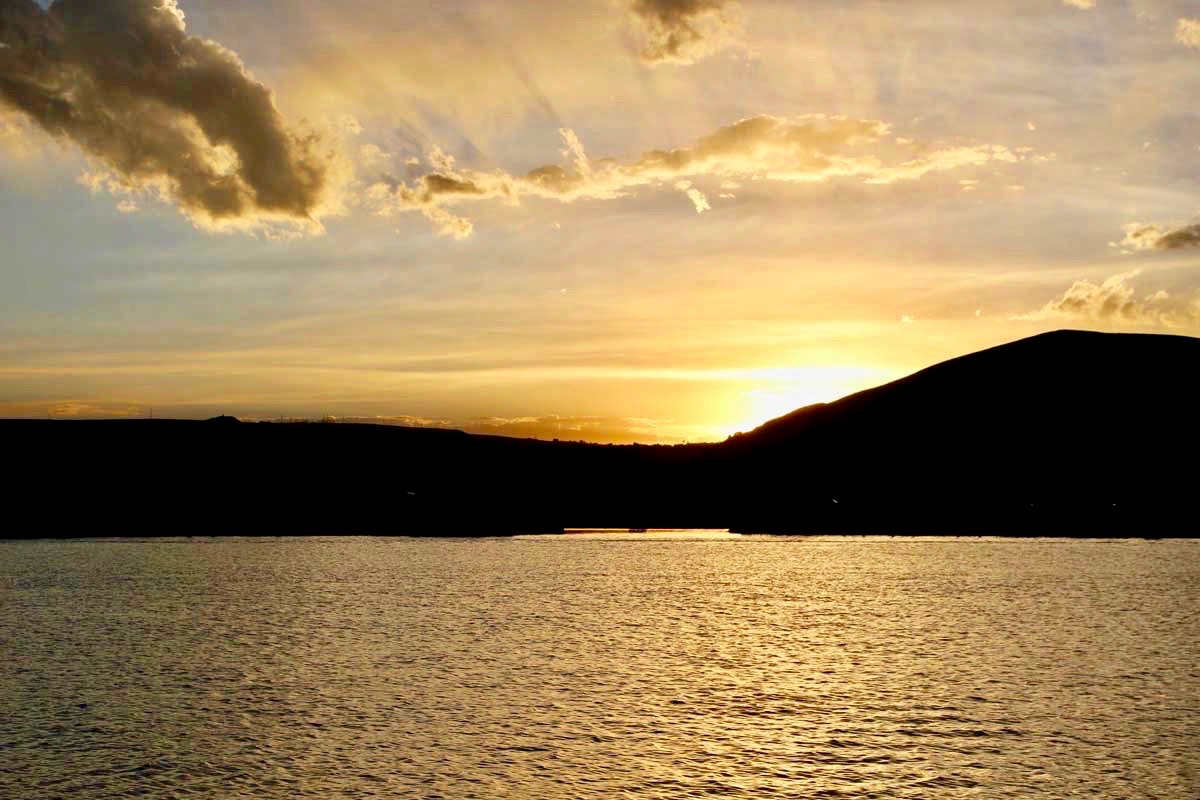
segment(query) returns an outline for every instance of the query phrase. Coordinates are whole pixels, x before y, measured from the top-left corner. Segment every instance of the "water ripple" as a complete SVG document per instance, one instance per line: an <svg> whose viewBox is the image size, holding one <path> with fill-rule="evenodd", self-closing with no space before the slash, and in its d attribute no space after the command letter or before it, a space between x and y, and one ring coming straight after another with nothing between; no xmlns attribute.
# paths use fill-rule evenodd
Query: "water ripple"
<svg viewBox="0 0 1200 800"><path fill-rule="evenodd" d="M0 548L0 798L252 797L257 798L673 798L728 797L835 798L1200 797L1200 542L797 540L677 536L667 540L606 535L473 541L343 539L11 543Z"/></svg>

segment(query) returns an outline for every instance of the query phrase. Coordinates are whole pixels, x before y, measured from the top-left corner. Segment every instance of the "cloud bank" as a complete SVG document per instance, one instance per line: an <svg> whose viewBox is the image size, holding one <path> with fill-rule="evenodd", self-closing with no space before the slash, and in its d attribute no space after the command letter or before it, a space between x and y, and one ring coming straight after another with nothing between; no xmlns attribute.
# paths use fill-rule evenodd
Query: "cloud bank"
<svg viewBox="0 0 1200 800"><path fill-rule="evenodd" d="M1190 297L1178 297L1162 290L1139 297L1132 281L1142 273L1139 269L1111 276L1098 284L1087 280L1076 281L1061 297L1052 300L1036 311L1015 318L1020 320L1035 321L1055 320L1080 321L1115 327L1187 328L1200 325L1200 294L1194 294Z"/></svg>
<svg viewBox="0 0 1200 800"><path fill-rule="evenodd" d="M172 203L202 227L253 227L269 220L317 230L328 186L329 166L316 138L300 136L288 129L275 106L271 91L250 76L237 55L215 42L189 35L176 0L57 0L46 11L31 0L0 0L0 109L14 109L49 134L77 145L103 169L102 186L124 192L149 191Z"/></svg>
<svg viewBox="0 0 1200 800"><path fill-rule="evenodd" d="M671 63L676 64L690 64L703 57L732 45L742 38L741 7L735 0L631 0L630 11L644 32L645 41L640 54L644 61L651 64Z"/></svg>
<svg viewBox="0 0 1200 800"><path fill-rule="evenodd" d="M464 239L472 234L473 224L448 209L472 202L495 199L517 206L525 197L571 202L581 199L611 200L629 196L639 187L670 186L686 194L698 213L712 209L707 196L695 183L698 179L716 179L725 187L747 179L794 183L822 183L841 178L869 184L886 184L919 179L931 173L1039 158L1028 148L1013 150L999 145L923 144L891 137L891 127L884 122L818 114L793 117L754 116L723 127L685 147L650 151L631 159L590 159L575 132L561 128L567 165L544 165L520 176L501 171L484 172L456 166L455 159L435 147L426 157L427 170L406 161L403 170L392 170L367 180L366 205L385 217L400 211L416 211L428 217L440 234ZM378 167L382 162L376 147L369 160Z"/></svg>

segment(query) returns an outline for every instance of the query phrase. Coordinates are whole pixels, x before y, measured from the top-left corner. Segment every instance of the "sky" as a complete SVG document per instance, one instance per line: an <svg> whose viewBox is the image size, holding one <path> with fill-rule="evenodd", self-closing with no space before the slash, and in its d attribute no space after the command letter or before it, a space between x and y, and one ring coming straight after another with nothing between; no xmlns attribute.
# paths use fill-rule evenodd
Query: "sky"
<svg viewBox="0 0 1200 800"><path fill-rule="evenodd" d="M1200 324L1200 3L1171 0L1025 0L974 4L941 0L581 0L576 3L376 0L57 0L0 0L0 417L322 418L452 427L478 432L605 442L716 441L809 403L829 401L955 356L1056 328L1199 334Z"/></svg>

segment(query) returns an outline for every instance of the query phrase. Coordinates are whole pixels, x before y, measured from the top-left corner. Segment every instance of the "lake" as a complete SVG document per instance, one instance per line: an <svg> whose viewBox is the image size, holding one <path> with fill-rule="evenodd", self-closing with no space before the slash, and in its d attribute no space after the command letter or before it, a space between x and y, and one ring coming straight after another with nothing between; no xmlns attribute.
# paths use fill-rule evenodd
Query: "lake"
<svg viewBox="0 0 1200 800"><path fill-rule="evenodd" d="M7 798L359 798L1030 797L1200 797L1200 541L769 538L710 533L591 534L507 539L245 539L0 543L0 796Z"/></svg>

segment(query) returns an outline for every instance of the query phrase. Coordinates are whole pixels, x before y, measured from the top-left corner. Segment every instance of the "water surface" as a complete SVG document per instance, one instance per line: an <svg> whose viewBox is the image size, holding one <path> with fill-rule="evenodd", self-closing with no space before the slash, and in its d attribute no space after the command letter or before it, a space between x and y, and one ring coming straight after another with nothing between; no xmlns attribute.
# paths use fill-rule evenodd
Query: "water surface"
<svg viewBox="0 0 1200 800"><path fill-rule="evenodd" d="M475 540L319 539L6 543L0 551L0 798L241 797L648 798L733 797L1198 797L1200 788L1200 542L806 539L589 532L570 536Z"/></svg>

